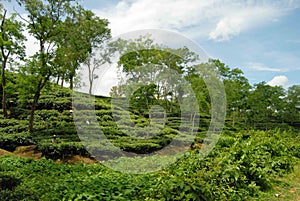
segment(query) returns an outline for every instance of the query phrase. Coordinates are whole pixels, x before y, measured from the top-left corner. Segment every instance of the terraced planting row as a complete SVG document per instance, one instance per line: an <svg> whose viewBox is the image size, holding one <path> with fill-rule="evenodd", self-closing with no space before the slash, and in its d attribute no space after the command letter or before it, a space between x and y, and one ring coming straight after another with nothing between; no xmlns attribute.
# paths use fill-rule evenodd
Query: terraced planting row
<svg viewBox="0 0 300 201"><path fill-rule="evenodd" d="M83 150L84 146L88 146L88 150L94 150L94 154L100 146L103 154L111 155L116 150L107 150L104 144L97 141L99 135L103 133L110 142L124 151L139 154L151 153L160 150L172 141L178 144L186 142L192 142L195 138L196 142L200 142L205 138L206 132L210 122L210 117L206 115L196 118L200 125L195 131L196 136L190 135L191 127L189 116L180 118L180 114L168 113L166 117L154 113L150 122L148 113L142 115L134 112L136 108L129 108L131 112L128 119L128 113L121 108L116 108L112 109L109 98L101 97L97 97L93 100L93 104L76 102L80 114L75 118L76 122L81 121L75 125L73 116L76 109L72 105L72 91L53 86L52 93L47 92L42 94L35 114L34 133L27 133L28 128L29 108L26 107L31 100L20 103L16 102L16 106L11 109L11 119L0 119L0 148L13 151L16 147L37 144L38 146L37 151L41 151L45 157L56 159L66 155L75 154L86 156L95 155ZM89 139L89 143L81 143L82 140L86 142L81 134L83 131ZM56 135L56 144L52 143L53 135ZM12 111L19 111L14 113Z"/></svg>

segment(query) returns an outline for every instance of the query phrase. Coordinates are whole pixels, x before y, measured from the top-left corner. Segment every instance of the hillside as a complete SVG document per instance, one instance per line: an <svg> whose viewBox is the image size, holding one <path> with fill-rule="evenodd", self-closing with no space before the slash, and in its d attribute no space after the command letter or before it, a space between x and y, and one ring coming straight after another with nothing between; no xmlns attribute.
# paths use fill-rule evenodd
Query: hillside
<svg viewBox="0 0 300 201"><path fill-rule="evenodd" d="M297 131L276 129L268 131L245 130L231 127L232 123L228 118L222 135L213 151L205 158L201 159L202 152L200 150L210 119L209 115L202 114L197 134L193 145L185 148L188 154L162 170L147 174L136 175L121 173L133 168L133 172L147 171L147 169L156 168L155 164L167 159L164 155L170 154L164 152L145 161L141 158L121 158L114 161L118 168L118 173L96 162L93 157L101 161L109 158L115 150L107 150L106 154L98 155L92 154L87 151L80 140L73 120L72 91L53 85L42 93L36 112L34 128L34 132L28 133L28 110L26 101L21 103L15 94L16 99L12 100L13 105L10 109L10 119L0 119L0 130L1 134L0 143L1 152L0 163L0 175L1 179L0 188L0 196L2 200L51 200L55 199L78 200L146 200L188 200L246 200L251 197L261 200L265 197L273 197L274 192L278 191L277 182L288 173L293 172L294 165L299 163L299 135ZM176 114L169 113L165 127L159 135L147 140L136 139L123 133L117 126L111 110L110 98L104 97L95 97L95 111L99 125L105 134L114 144L126 152L128 156L153 152L162 148L179 133L178 129L181 119L176 118ZM134 123L142 128L148 124L148 116L134 112L135 108L131 108L132 112L131 117ZM297 183L291 183L289 189L282 192L282 197L286 196L290 189L294 189L293 195L297 197L298 189ZM51 143L53 135L57 136L57 143ZM90 144L96 151L99 143ZM171 150L180 151L180 145ZM118 110L117 115L122 115L124 111Z"/></svg>
<svg viewBox="0 0 300 201"><path fill-rule="evenodd" d="M8 119L0 118L0 147L9 151L13 151L19 146L37 145L35 150L41 153L47 158L57 159L66 157L68 155L75 155L88 156L90 155L84 148L81 143L73 120L72 95L72 91L66 88L62 88L58 86L52 85L52 86L42 93L35 114L34 130L31 134L28 131L29 108L27 107L31 100L20 101L14 94L15 99L10 100L12 106L8 109L10 114ZM159 133L159 135L153 137L149 140L145 139L136 140L133 136L150 135L156 135L153 133L131 133L130 137L121 131L127 128L118 128L114 118L122 119L122 115L126 112L121 109L115 112L113 117L110 101L110 98L104 97L95 97L95 107L90 109L95 111L99 124L94 129L101 129L107 138L115 145L119 147L124 151L139 154L150 153L160 149L169 143L178 132L181 122L180 114L172 113L167 114L168 116L165 127ZM210 120L210 116L203 114L200 119L200 123L195 143L200 142L205 136ZM144 127L149 125L147 113L142 116L133 112L131 118L134 124L142 129ZM57 138L57 143L53 145L52 140L54 134ZM188 128L183 128L181 125L181 129L190 129Z"/></svg>

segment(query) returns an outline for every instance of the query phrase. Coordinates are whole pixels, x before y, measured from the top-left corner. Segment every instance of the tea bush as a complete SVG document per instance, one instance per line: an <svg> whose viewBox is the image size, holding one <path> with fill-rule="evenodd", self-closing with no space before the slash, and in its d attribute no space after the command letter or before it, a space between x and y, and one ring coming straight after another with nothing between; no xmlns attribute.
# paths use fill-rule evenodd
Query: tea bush
<svg viewBox="0 0 300 201"><path fill-rule="evenodd" d="M29 133L25 132L17 135L13 134L1 134L0 137L0 148L9 151L13 151L19 146L25 146L32 145L36 144L36 140L35 142L32 137L31 137Z"/></svg>
<svg viewBox="0 0 300 201"><path fill-rule="evenodd" d="M17 177L17 176L10 173L11 174L6 174L0 173L0 190L12 190L21 183L21 179Z"/></svg>
<svg viewBox="0 0 300 201"><path fill-rule="evenodd" d="M37 149L37 150L43 154L41 155L47 157L45 158L54 159L63 159L69 156L79 155L84 156L90 156L90 155L86 150L82 143L77 142L79 143L74 142L72 143L68 143L64 142L66 143L56 144L50 143L40 144Z"/></svg>
<svg viewBox="0 0 300 201"><path fill-rule="evenodd" d="M295 142L291 135L277 130L278 131L261 132L249 132L235 133L235 137L229 136L222 136L219 143L209 155L205 159L200 160L202 154L195 150L188 156L180 159L177 163L173 165L159 177L156 178L155 183L147 192L148 200L246 200L250 197L256 196L260 190L266 191L271 187L274 176L291 172L295 161L292 152L288 151L292 147ZM248 138L244 139L245 135Z"/></svg>
<svg viewBox="0 0 300 201"><path fill-rule="evenodd" d="M174 163L162 170L147 174L136 175L113 171L100 164L89 165L81 163L73 165L65 164L57 164L50 160L42 159L38 161L7 156L0 158L0 171L2 175L10 175L13 171L20 182L11 189L1 190L0 195L1 200L5 200L7 196L16 199L23 200L20 192L24 192L32 200L73 200L77 199L104 200L224 200L230 201L247 200L251 197L257 196L260 191L267 191L273 184L275 175L283 175L293 170L297 150L299 147L298 138L291 133L277 130L268 132L260 131L226 132L221 135L220 141L210 153L204 158L205 153L197 149L188 152ZM52 153L48 158L57 158L68 153L73 154L83 151L80 144L70 144L66 145L58 144L45 144L38 149L44 149L44 153ZM155 164L159 159L154 157L150 162L146 157L142 164L135 164L131 158L123 159L121 169L137 165L145 167ZM127 142L129 147L140 143L132 144L135 140L125 137L123 142ZM98 144L89 145L90 150L94 149L96 155ZM113 154L115 150L107 150L107 154ZM100 152L105 160L105 152ZM115 143L122 143L120 139ZM141 143L146 146L153 145ZM101 149L105 150L105 144Z"/></svg>

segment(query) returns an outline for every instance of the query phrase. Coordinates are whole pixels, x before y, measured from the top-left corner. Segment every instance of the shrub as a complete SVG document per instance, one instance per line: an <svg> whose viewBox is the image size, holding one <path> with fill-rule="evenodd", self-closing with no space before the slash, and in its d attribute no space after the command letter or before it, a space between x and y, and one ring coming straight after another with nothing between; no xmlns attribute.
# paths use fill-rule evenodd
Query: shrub
<svg viewBox="0 0 300 201"><path fill-rule="evenodd" d="M0 138L0 148L9 151L13 151L19 146L26 146L33 145L36 143L29 134L30 133L20 133L22 134L14 135L2 135Z"/></svg>
<svg viewBox="0 0 300 201"><path fill-rule="evenodd" d="M43 154L41 155L47 157L45 158L54 159L63 159L68 156L80 155L83 156L90 156L90 155L86 150L84 146L80 143L72 142L74 143L64 143L60 144L46 143L38 145L38 151L39 151Z"/></svg>
<svg viewBox="0 0 300 201"><path fill-rule="evenodd" d="M37 201L41 200L36 196L36 194L27 190L20 189L16 189L12 191L8 190L2 190L0 191L0 195L1 201Z"/></svg>
<svg viewBox="0 0 300 201"><path fill-rule="evenodd" d="M0 190L12 190L21 183L21 179L15 176L16 175L8 174L10 175L6 174L0 173Z"/></svg>

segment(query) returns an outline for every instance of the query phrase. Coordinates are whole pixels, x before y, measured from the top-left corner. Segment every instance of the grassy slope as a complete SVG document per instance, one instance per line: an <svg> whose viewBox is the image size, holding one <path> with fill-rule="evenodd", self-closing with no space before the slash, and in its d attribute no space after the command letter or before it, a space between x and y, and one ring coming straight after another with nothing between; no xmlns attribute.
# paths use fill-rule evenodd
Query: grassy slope
<svg viewBox="0 0 300 201"><path fill-rule="evenodd" d="M38 145L51 144L51 138L53 134L57 134L60 144L66 144L74 141L80 143L75 129L73 123L70 112L70 106L71 100L69 91L65 89L60 90L51 90L51 93L44 93L41 98L40 106L38 107L35 125L36 130L32 137L33 139ZM300 163L295 168L295 172L281 178L276 178L277 182L273 190L262 193L255 200L299 200L300 176ZM27 114L21 114L19 119L8 120L7 125L5 120L1 120L0 133L0 138L7 135L8 132L10 136L26 135L27 123ZM107 114L109 114L109 103L108 99L102 98L97 98L96 102L99 108L95 110L99 115L99 121L108 118ZM0 156L10 154L16 155L20 156L29 152L24 153L23 154L19 147L17 150L12 150L12 152L7 152L4 150L0 150ZM115 139L116 143L126 142L126 138L121 135L119 139ZM102 127L108 127L110 132L110 127L113 120L108 121L103 121L107 123ZM146 120L144 119L135 118L136 122L141 124ZM176 118L175 121L169 123L176 127ZM282 195L278 198L273 195L277 193ZM130 149L134 142L128 146ZM49 177L50 180L54 178ZM69 179L68 176L65 177ZM51 168L55 166L51 166Z"/></svg>
<svg viewBox="0 0 300 201"><path fill-rule="evenodd" d="M260 193L259 197L251 199L250 201L258 200L275 201L300 201L300 161L298 161L298 163L294 168L294 172L289 174L282 177L275 178L275 185L273 185L273 189L269 191ZM277 193L279 196L278 198L276 195Z"/></svg>
<svg viewBox="0 0 300 201"><path fill-rule="evenodd" d="M19 106L10 108L11 112L11 118L7 120L0 117L0 140L5 138L11 141L5 144L2 140L2 146L0 141L0 148L12 151L18 146L25 146L33 144L38 144L39 151L47 152L49 146L52 146L51 140L54 133L57 137L57 140L60 145L71 143L67 146L80 147L81 145L72 117L72 91L58 87L52 86L47 91L43 91L35 115L34 132L31 134L27 133L28 125L29 108L25 108L30 104L25 101L22 108L18 99L12 100L20 105ZM131 117L136 126L142 128L139 130L135 129L130 131L130 136L126 135L119 129L121 124L121 129L127 129L126 125L122 123L117 126L112 114L110 99L106 97L95 97L95 112L102 131L104 132L107 138L111 140L114 145L122 148L124 151L137 153L142 152L152 152L161 148L168 144L177 133L177 130L180 125L180 117L172 116L167 120L166 126L161 132L159 136L155 134L154 138L136 140L135 136L148 135L148 131L143 131L143 127L148 126L148 119L133 113ZM201 141L207 129L210 119L208 115L202 115L200 125L200 132L198 133L197 140ZM121 109L114 113L121 118L125 111ZM81 115L84 122L90 117ZM11 146L14 142L18 142L15 146ZM97 127L92 127L92 129L100 129ZM27 142L21 142L23 138ZM153 132L149 134L153 137ZM97 146L93 144L90 146ZM85 157L87 154L83 153ZM51 158L53 156L47 155ZM17 137L20 139L15 139Z"/></svg>

